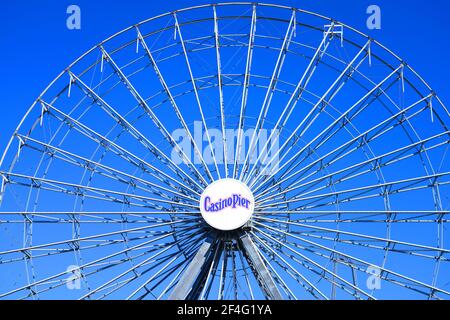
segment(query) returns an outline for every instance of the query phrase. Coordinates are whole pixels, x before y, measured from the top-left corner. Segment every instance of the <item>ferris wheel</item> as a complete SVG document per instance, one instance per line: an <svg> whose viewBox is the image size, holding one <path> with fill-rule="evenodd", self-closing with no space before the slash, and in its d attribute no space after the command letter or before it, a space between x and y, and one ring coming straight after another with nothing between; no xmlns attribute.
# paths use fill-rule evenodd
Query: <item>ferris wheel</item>
<svg viewBox="0 0 450 320"><path fill-rule="evenodd" d="M162 14L132 26L103 41L77 59L48 86L24 116L1 158L0 269L0 299L169 299L173 300L222 299L250 300L255 299L448 299L450 295L450 252L448 223L450 164L448 151L450 114L435 92L408 64L383 45L347 25L312 12L278 5L243 3L201 5Z"/></svg>

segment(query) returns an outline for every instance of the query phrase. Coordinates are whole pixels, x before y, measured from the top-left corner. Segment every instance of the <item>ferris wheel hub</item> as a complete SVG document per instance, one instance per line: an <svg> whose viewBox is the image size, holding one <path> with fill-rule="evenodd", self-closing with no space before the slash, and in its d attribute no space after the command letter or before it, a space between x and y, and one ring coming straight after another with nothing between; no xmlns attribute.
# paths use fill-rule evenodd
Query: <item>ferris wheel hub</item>
<svg viewBox="0 0 450 320"><path fill-rule="evenodd" d="M218 230L225 231L230 231L238 229L245 225L252 217L254 210L254 196L248 186L239 180L226 178L218 180L210 184L203 192L200 199L200 211L203 218L210 226Z"/></svg>

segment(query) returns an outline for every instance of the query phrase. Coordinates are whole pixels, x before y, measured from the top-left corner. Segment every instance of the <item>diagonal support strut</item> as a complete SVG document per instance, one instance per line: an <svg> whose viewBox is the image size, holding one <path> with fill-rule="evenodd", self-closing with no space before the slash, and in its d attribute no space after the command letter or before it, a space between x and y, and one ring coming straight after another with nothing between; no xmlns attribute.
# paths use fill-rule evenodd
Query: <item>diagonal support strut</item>
<svg viewBox="0 0 450 320"><path fill-rule="evenodd" d="M240 243L248 260L251 265L254 272L262 288L269 299L274 300L283 300L283 298L277 287L275 282L269 271L263 261L255 245L247 233L244 233L240 238Z"/></svg>
<svg viewBox="0 0 450 320"><path fill-rule="evenodd" d="M198 251L174 288L168 299L171 300L195 300L200 292L199 287L204 283L200 280L205 277L205 273L213 262L213 249L217 241L213 235L209 235L204 243L200 247Z"/></svg>

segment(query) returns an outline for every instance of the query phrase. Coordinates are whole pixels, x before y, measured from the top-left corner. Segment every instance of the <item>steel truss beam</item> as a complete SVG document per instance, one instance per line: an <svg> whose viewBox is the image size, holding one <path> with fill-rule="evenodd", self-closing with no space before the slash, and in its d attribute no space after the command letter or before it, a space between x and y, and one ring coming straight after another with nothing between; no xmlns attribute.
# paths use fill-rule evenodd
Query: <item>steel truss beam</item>
<svg viewBox="0 0 450 320"><path fill-rule="evenodd" d="M246 232L240 238L240 246L244 249L244 253L252 268L257 278L260 283L261 287L269 299L273 300L283 300L281 293L280 293L274 280L266 266L263 261L255 245Z"/></svg>
<svg viewBox="0 0 450 320"><path fill-rule="evenodd" d="M201 292L201 288L204 283L203 279L207 274L210 267L214 260L214 256L212 248L216 245L217 241L214 235L210 234L200 248L179 280L172 292L169 296L168 300L196 300Z"/></svg>

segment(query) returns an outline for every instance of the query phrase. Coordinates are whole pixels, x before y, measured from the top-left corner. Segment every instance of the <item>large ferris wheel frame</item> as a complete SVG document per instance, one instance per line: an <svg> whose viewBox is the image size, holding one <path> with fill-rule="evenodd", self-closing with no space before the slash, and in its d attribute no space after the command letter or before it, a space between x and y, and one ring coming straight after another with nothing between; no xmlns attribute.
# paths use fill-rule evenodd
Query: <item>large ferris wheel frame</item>
<svg viewBox="0 0 450 320"><path fill-rule="evenodd" d="M297 298L298 293L287 277L312 297L324 299L336 298L340 289L351 297L375 299L374 290L363 289L356 276L374 265L380 270L379 279L430 299L446 298L450 293L438 285L440 265L448 261L444 238L447 211L442 204L440 189L448 185L448 172L435 169L428 152L447 147L449 142L446 122L449 112L430 86L403 60L377 41L342 23L314 13L286 6L258 3L218 3L191 7L156 16L123 30L98 44L75 61L46 88L20 122L1 159L2 199L8 186L25 186L31 190L50 191L87 199L103 198L115 203L150 209L155 211L90 212L86 211L37 211L30 208L28 198L26 210L1 213L5 217L23 217L24 236L23 247L0 251L1 264L25 262L28 284L0 293L2 299L26 292L24 298L33 298L67 283L68 270L37 280L33 261L52 254L75 253L78 262L82 261L83 243L105 238L105 245L118 243L114 236L123 237L124 249L80 266L83 281L99 272L102 261L113 267L121 262L137 260L132 266L85 293L81 298L107 297L144 276L137 269L151 270L152 263L162 266L129 294L127 298L152 296L156 298L183 299L211 298L211 289L217 286L215 298L240 297L256 298L255 283L259 286L261 296L271 299ZM248 185L255 195L255 213L250 224L231 232L222 232L209 228L199 216L198 199L205 188L214 181L224 178L238 179ZM15 172L18 159L28 146L51 158L62 160L93 174L105 175L135 189L149 190L154 196L94 187L89 184L75 183L46 178L50 164L41 175ZM45 116L50 116L86 137L156 179L151 181L120 169L80 155L31 136L45 121ZM101 134L68 112L63 111L54 104L65 94L71 95L76 88L102 110L124 131L132 136L168 169L164 170L122 145L106 134ZM101 80L98 86L116 77L111 89L123 84L144 113L154 124L167 144L175 149L184 165L176 164L155 141L141 132L134 123L83 77L99 66L102 74L107 66L112 70L111 76ZM124 69L139 59L121 66L114 56L135 43L158 78L164 100L152 106ZM426 111L441 130L426 138L413 137L410 142L378 155L374 154L368 145L390 130L407 127L413 130L412 119ZM260 131L265 124L284 129L298 101L305 102L304 95L315 98L310 110L288 133L275 155L259 154L255 163L249 163ZM399 110L363 131L325 153L320 153L318 149L339 134L341 128L354 127L352 122L372 104L380 102L382 96ZM303 141L305 133L322 113L335 108L331 102L357 75L371 85L358 100L341 112L311 140ZM297 83L282 82L281 75L287 55L297 55L292 46L303 44L293 39L302 27L323 34L317 47L304 45L311 53ZM430 259L434 264L430 284L387 267L388 252ZM193 104L197 105L213 160L213 164L207 164L192 135L178 99L189 94L193 96ZM223 165L212 147L201 92L212 87L218 90L218 122L223 142ZM81 235L82 217L119 216L121 224L129 225L127 216L147 221L150 225L85 236ZM59 216L58 222L70 222L73 226L71 239L33 245L33 227L37 218L52 221L52 216ZM234 159L229 161L225 134L227 115L225 97L226 87L235 85L242 90L236 121L238 133ZM436 246L391 238L392 224L435 224L437 228ZM155 108L165 103L169 104L191 143L199 162L197 166L178 146L163 118L156 114ZM390 195L431 189L434 209L426 210L396 210L391 208ZM173 94L179 84L169 84L159 65L176 56L183 58L189 77L184 83L193 86L189 91ZM425 174L387 182L381 169L412 157L421 158ZM342 65L323 94L313 94L307 88L317 69L327 57ZM221 51L228 46L244 47L246 53L243 74L224 73ZM194 53L209 49L215 52L217 74L196 78L191 57ZM250 22L247 32L238 36L247 40L225 45L221 41L236 35L220 33L219 21L240 19ZM277 57L268 77L251 73L256 48L275 51ZM180 51L159 61L157 55L175 44L153 49L146 40L165 31L172 31ZM377 265L338 248L339 243L383 252L382 262ZM377 196L384 200L385 210L360 209L356 210L339 210L340 203L363 200ZM385 223L386 235L382 236L340 229L340 224ZM266 91L260 110L253 119L246 114L249 91L253 85ZM420 97L406 106L399 106L386 92L398 83L403 93L407 87ZM367 148L367 158L329 173L328 168L354 150ZM380 180L376 183L338 190L334 187L347 179L353 179L374 171ZM212 35L186 39L182 29L206 21L213 23ZM390 71L375 82L359 71L363 62L385 65ZM288 24L283 36L269 36L257 32L258 21ZM274 94L289 96L281 115L272 122L267 117ZM335 39L342 45L358 49L348 60L336 57L327 52ZM239 163L244 126L251 121L256 123L243 164ZM248 14L241 16L219 16L218 9L229 7L248 7ZM145 33L141 31L149 22L170 17L173 22L160 29ZM178 16L209 8L211 17L201 17L179 22ZM263 8L275 9L291 13L285 18L258 15L258 10ZM327 204L339 207L332 211L321 211L307 204L331 198ZM132 256L134 250L151 245L172 236L174 241L158 244L149 253ZM106 49L109 43L132 32L136 36L112 50ZM50 101L45 96L66 76L67 84ZM74 71L83 60L97 52L100 57L83 69ZM330 294L325 293L319 281L305 275L311 271L330 285ZM130 247L130 234L153 230L137 239L146 241ZM154 281L167 284L156 296L149 287ZM309 25L302 19L303 14L324 22L321 26ZM332 270L311 258L310 254L330 260ZM337 266L347 266L351 271L350 275L338 275ZM24 134L24 126L37 109L38 115ZM279 41L280 46L258 45L257 39L272 42ZM275 160L279 165L267 176L263 174ZM127 255L125 260L108 260L123 254ZM331 214L336 214L336 219L320 220ZM266 82L262 85L251 81L259 78ZM298 170L305 159L313 159ZM269 152L271 147L266 143L262 148ZM332 223L333 227L313 224ZM281 83L290 89L276 88ZM17 153L12 147L15 142L18 146ZM331 241L332 245L324 245L323 241ZM158 218L170 214L170 219ZM187 44L199 46L189 49ZM307 218L296 218L300 213ZM10 218L1 223L12 223Z"/></svg>

